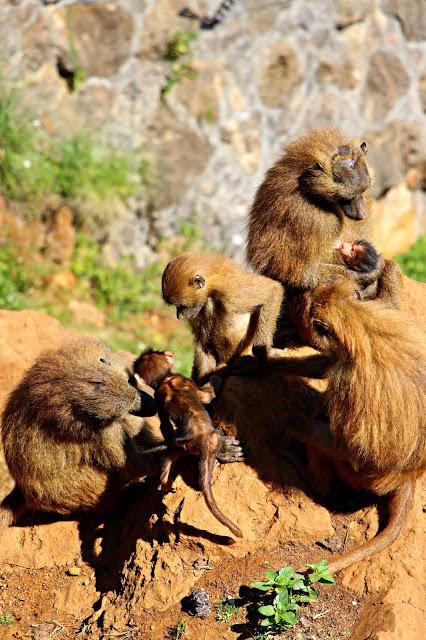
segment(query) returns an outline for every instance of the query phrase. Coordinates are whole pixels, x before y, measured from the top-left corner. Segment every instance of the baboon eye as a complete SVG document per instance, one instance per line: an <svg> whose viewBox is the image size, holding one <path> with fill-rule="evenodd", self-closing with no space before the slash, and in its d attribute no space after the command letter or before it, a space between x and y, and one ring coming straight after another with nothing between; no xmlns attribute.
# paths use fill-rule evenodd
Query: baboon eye
<svg viewBox="0 0 426 640"><path fill-rule="evenodd" d="M102 362L102 363L110 365L110 363L108 359L103 357L100 358L100 362Z"/></svg>
<svg viewBox="0 0 426 640"><path fill-rule="evenodd" d="M324 171L324 169L321 163L318 162L311 166L310 169L313 171Z"/></svg>
<svg viewBox="0 0 426 640"><path fill-rule="evenodd" d="M368 153L367 152L367 143L364 141L363 141L360 146L361 149L364 154Z"/></svg>
<svg viewBox="0 0 426 640"><path fill-rule="evenodd" d="M205 285L205 279L200 275L198 274L194 276L192 282L199 288L203 288Z"/></svg>
<svg viewBox="0 0 426 640"><path fill-rule="evenodd" d="M320 336L328 336L331 334L331 330L330 325L320 320L317 319L313 321L313 325L315 329Z"/></svg>

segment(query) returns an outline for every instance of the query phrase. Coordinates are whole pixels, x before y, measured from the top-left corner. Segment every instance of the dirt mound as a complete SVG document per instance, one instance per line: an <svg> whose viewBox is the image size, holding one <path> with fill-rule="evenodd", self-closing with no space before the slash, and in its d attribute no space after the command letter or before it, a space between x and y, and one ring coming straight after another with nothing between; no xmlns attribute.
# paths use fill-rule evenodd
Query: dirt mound
<svg viewBox="0 0 426 640"><path fill-rule="evenodd" d="M344 492L336 498L333 505L315 503L296 466L286 457L279 417L287 412L286 397L311 395L313 389L304 380L281 380L275 375L267 381L261 408L254 392L256 381L230 378L216 408L216 422L249 444L251 454L246 464L224 466L216 470L213 491L222 510L243 530L244 540L233 541L225 528L212 517L196 487L196 459L183 460L173 493L162 496L153 483L133 488L124 496L121 511L101 525L88 517L80 522L43 520L0 533L0 612L10 612L16 620L4 629L6 638L50 638L61 632L60 638L74 638L78 628L83 628L91 639L120 637L155 640L166 637L167 629L181 619L180 600L196 586L206 588L214 601L237 595L241 585L263 577L265 567L277 568L290 563L297 567L358 544L376 533L378 525L377 506L360 496ZM406 531L392 548L338 575L339 585L323 595L316 613L307 612L304 625L296 630L300 638L350 638L354 640L421 640L425 609L424 589L426 532L422 508L426 503L426 485L417 488L415 505ZM0 312L1 403L42 348L57 344L66 335L59 323L44 315L32 312ZM249 637L210 618L204 621L190 619L188 637L208 640ZM425 331L426 302L425 287L407 282L407 294L419 324ZM1 498L11 485L9 478L0 485Z"/></svg>

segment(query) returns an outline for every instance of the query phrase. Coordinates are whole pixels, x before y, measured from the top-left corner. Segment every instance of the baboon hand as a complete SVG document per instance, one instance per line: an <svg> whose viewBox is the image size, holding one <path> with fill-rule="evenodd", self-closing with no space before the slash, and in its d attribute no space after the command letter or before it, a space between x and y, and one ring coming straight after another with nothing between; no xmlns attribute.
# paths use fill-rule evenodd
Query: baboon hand
<svg viewBox="0 0 426 640"><path fill-rule="evenodd" d="M246 459L248 452L247 447L239 441L233 437L227 436L222 436L219 446L215 454L218 462L223 463L242 462Z"/></svg>

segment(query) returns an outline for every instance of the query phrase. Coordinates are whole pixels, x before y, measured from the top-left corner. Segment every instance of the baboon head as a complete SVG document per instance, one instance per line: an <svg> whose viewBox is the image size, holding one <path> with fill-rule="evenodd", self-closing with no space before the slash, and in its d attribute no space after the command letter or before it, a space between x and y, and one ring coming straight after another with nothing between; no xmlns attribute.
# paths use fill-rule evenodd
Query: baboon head
<svg viewBox="0 0 426 640"><path fill-rule="evenodd" d="M118 354L114 353L102 342L92 339L79 338L67 341L60 347L42 354L25 375L19 387L12 393L11 400L25 397L27 407L34 412L34 418L53 431L60 429L62 440L67 434L72 438L74 433L80 438L82 430L100 428L123 417L131 412L141 416L155 415L156 411L155 401L148 395L136 390L133 376L128 370L125 363Z"/></svg>
<svg viewBox="0 0 426 640"><path fill-rule="evenodd" d="M200 259L194 254L187 253L179 256L170 262L167 266L162 277L162 293L164 301L168 304L176 306L178 319L188 319L195 318L205 304L209 294L207 276L207 262L205 257Z"/></svg>
<svg viewBox="0 0 426 640"><path fill-rule="evenodd" d="M300 177L301 188L305 193L326 202L330 202L349 218L359 221L369 215L364 194L371 185L372 180L370 171L366 160L367 148L366 142L345 142L342 133L336 130L319 130L294 143L295 148L303 148L306 156L305 165ZM291 155L292 145L289 145L289 152ZM301 155L299 151L299 161Z"/></svg>

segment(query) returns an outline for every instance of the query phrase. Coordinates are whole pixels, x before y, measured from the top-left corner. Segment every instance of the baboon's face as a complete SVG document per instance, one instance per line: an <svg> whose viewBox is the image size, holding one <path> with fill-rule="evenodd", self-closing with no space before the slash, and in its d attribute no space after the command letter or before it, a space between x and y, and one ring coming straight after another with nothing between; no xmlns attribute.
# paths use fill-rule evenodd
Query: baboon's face
<svg viewBox="0 0 426 640"><path fill-rule="evenodd" d="M332 203L347 217L354 220L361 220L368 215L364 194L371 185L372 180L366 160L367 146L364 141L360 146L342 145L337 149L335 154L330 158L325 158L308 168L303 177L302 182L306 190L315 196Z"/></svg>
<svg viewBox="0 0 426 640"><path fill-rule="evenodd" d="M135 388L133 376L120 356L114 353L103 343L88 339L68 343L58 350L50 354L46 361L41 363L42 375L35 375L34 384L41 388L48 373L50 379L45 389L48 404L53 408L62 404L62 411L81 419L86 415L101 422L110 421L123 417L130 412L143 416L156 414L156 407L152 398Z"/></svg>
<svg viewBox="0 0 426 640"><path fill-rule="evenodd" d="M200 265L197 265L197 260L193 256L185 254L172 261L166 268L163 274L162 283L162 295L166 303L175 306L178 319L192 319L196 317L205 304L208 296L208 290L207 277Z"/></svg>

